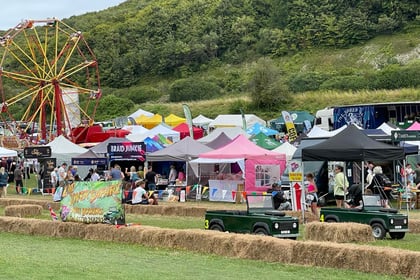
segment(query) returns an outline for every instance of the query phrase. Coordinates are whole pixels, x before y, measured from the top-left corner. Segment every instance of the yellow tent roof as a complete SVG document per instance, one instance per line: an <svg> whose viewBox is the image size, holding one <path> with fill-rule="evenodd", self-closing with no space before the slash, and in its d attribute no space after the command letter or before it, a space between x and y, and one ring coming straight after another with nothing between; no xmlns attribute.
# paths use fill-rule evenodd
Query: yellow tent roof
<svg viewBox="0 0 420 280"><path fill-rule="evenodd" d="M165 123L172 127L173 127L185 122L186 120L185 118L179 117L173 114L171 114L166 117L165 118Z"/></svg>
<svg viewBox="0 0 420 280"><path fill-rule="evenodd" d="M162 123L163 119L162 115L158 114L155 114L155 115L148 118L144 120L140 123L144 127L148 129L152 129L153 128L159 124Z"/></svg>
<svg viewBox="0 0 420 280"><path fill-rule="evenodd" d="M139 116L135 119L136 123L136 124L140 124L144 121L150 118L150 117L145 115L141 115Z"/></svg>

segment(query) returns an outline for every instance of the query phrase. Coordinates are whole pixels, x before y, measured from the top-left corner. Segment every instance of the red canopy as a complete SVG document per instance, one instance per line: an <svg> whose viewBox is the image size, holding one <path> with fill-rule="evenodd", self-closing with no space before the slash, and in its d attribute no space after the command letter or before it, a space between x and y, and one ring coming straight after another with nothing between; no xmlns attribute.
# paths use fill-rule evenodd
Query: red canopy
<svg viewBox="0 0 420 280"><path fill-rule="evenodd" d="M177 126L171 129L179 132L180 132L180 139L182 139L188 136L190 136L190 132L189 127L187 123L182 123ZM203 137L204 133L203 129L193 126L193 139L198 139Z"/></svg>

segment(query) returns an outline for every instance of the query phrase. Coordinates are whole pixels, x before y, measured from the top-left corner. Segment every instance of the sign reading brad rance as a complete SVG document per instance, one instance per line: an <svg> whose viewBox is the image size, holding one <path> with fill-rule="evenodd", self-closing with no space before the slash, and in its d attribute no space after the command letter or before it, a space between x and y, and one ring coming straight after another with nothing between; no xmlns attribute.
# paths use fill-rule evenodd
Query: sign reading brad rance
<svg viewBox="0 0 420 280"><path fill-rule="evenodd" d="M144 162L145 161L146 145L142 142L124 142L120 143L109 143L107 147L108 154L111 161L114 160L118 159L137 160Z"/></svg>

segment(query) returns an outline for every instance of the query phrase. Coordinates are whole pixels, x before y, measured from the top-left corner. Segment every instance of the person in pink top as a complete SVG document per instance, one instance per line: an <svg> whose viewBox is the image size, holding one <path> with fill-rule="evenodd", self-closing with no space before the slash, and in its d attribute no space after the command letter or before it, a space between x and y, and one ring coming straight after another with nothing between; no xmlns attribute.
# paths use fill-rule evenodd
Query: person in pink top
<svg viewBox="0 0 420 280"><path fill-rule="evenodd" d="M318 198L317 194L318 190L316 184L314 180L314 175L313 173L309 173L307 174L306 175L306 180L308 181L307 192L307 196L306 194L307 200L308 201L309 201L312 213L317 216L318 216L317 206Z"/></svg>

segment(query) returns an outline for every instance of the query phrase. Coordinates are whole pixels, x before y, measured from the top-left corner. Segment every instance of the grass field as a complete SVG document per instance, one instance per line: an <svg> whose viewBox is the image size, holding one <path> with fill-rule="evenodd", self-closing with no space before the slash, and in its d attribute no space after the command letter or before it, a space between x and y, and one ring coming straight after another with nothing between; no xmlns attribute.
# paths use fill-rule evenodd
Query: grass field
<svg viewBox="0 0 420 280"><path fill-rule="evenodd" d="M0 279L158 279L162 280L169 279L339 279L343 280L352 279L403 279L405 278L361 273L354 271L280 264L192 253L181 250L170 250L144 247L139 245L69 239L60 239L45 237L4 233L0 233L0 264L1 270Z"/></svg>
<svg viewBox="0 0 420 280"><path fill-rule="evenodd" d="M1 240L0 245L0 266L3 270L0 274L0 279L51 279L56 275L68 275L64 279L125 279L129 277L137 277L140 273L144 279L268 279L272 278L317 279L405 279L401 278L361 273L341 270L266 263L257 261L234 259L223 257L198 254L183 251L143 247L139 245L100 242L0 233ZM151 215L139 215L127 214L127 222L166 228L183 229L203 229L203 217L182 217ZM408 250L420 251L420 235L408 233L403 240L393 240L387 239L368 243L368 245L398 248ZM205 201L199 202L188 201L183 205L204 207L214 209L245 209L245 204L219 203ZM9 198L20 198L52 201L52 197L39 195L23 196L8 194ZM410 218L420 218L419 210L409 212ZM41 219L50 219L49 211L43 211ZM299 240L303 240L304 224L300 230ZM19 274L16 274L15 264L22 264L19 269ZM0 207L0 215L4 214L4 207ZM174 204L166 201L160 204ZM89 252L89 254L80 254L80 252Z"/></svg>

